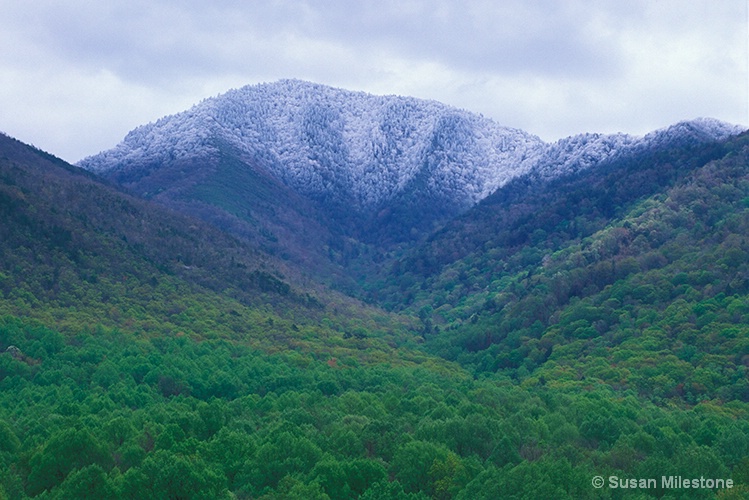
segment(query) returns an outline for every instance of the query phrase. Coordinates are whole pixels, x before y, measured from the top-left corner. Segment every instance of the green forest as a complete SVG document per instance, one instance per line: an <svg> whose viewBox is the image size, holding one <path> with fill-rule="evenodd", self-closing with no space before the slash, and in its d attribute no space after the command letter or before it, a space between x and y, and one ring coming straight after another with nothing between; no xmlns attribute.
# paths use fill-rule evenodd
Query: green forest
<svg viewBox="0 0 749 500"><path fill-rule="evenodd" d="M307 283L302 275L215 228L124 193L47 154L3 136L0 142L0 499L424 499L749 498L749 135L719 144L660 152L634 162L576 174L544 185L519 179L418 244L366 262L368 255L350 256L360 281L359 300ZM660 477L730 479L731 488L663 488ZM656 478L654 488L610 487L611 479ZM606 478L603 489L593 486L595 477Z"/></svg>

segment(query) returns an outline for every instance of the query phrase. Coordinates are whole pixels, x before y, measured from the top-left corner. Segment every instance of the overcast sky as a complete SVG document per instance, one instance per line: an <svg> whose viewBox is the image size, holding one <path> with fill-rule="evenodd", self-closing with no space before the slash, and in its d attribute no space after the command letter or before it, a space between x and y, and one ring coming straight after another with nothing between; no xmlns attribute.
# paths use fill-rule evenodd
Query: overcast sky
<svg viewBox="0 0 749 500"><path fill-rule="evenodd" d="M625 132L639 135L684 119L707 116L747 126L749 122L749 48L747 0L308 0L180 0L0 0L0 131L73 162L114 146L134 127L186 109L203 99L249 84L297 78L353 90L433 99L488 116L501 124L523 129L549 141L583 132Z"/></svg>

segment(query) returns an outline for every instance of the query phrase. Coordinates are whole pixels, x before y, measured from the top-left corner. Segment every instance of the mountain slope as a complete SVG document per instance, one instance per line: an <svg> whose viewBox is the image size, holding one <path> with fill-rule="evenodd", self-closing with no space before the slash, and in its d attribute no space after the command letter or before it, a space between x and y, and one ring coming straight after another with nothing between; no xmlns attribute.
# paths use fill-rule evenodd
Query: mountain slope
<svg viewBox="0 0 749 500"><path fill-rule="evenodd" d="M185 334L238 339L273 350L295 345L313 344L323 349L355 349L360 340L344 341L343 334L366 323L392 340L392 329L401 327L378 312L379 320L352 301L317 287L303 287L293 276L283 277L269 258L260 251L199 220L172 211L104 185L90 173L5 136L0 136L0 267L0 313L32 317L66 331L103 325L150 336ZM318 325L323 316L329 318L326 328ZM371 338L372 346L380 341Z"/></svg>
<svg viewBox="0 0 749 500"><path fill-rule="evenodd" d="M598 180L590 175L554 183L552 190L531 195L552 210L536 219L503 217L502 198L482 206L485 216L493 212L495 217L475 220L476 225L489 224L496 231L468 254L440 268L438 277L421 283L412 278L405 293L416 297L426 328L427 350L461 362L480 373L497 371L529 384L577 387L601 383L621 391L631 390L652 400L694 404L706 400L749 402L749 383L745 367L749 350L749 244L746 236L749 226L749 135L744 134L726 142L681 153L681 157L661 158L673 163L669 170L657 162L617 171L622 174L620 186L605 176ZM597 197L577 196L606 186L614 203L620 203L624 192L643 194L642 186L652 192L615 207L616 217L604 220L597 211ZM571 206L575 218L555 219L551 215L571 197L579 201ZM442 250L453 241L462 241L457 225L434 244ZM473 227L471 233L482 234L481 227Z"/></svg>
<svg viewBox="0 0 749 500"><path fill-rule="evenodd" d="M505 180L526 167L522 160L541 142L528 134L499 126L483 118L433 102L392 96L380 97L296 81L283 81L273 84L245 87L199 103L188 111L133 130L118 147L82 161L80 165L95 172L137 194L208 221L288 261L314 278L355 294L358 286L348 267L367 268L391 245L423 237L437 223L460 213ZM498 162L509 165L497 170Z"/></svg>

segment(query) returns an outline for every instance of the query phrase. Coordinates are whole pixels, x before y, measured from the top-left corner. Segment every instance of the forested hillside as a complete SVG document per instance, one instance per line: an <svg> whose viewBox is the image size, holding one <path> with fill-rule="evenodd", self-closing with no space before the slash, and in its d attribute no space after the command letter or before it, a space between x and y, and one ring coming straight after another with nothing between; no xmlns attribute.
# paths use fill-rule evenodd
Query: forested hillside
<svg viewBox="0 0 749 500"><path fill-rule="evenodd" d="M248 348L243 343L218 340L198 342L188 337L159 337L148 340L105 328L66 336L40 325L6 317L0 323L3 339L27 350L21 355L0 354L1 417L0 494L10 498L230 498L301 499L350 498L375 499L462 498L644 498L640 495L596 490L591 485L592 476L651 477L670 475L734 479L738 485L721 498L739 498L747 493L749 432L745 403L706 400L696 406L656 404L632 391L596 383L516 383L506 377L469 377L459 371L440 371L428 366L323 362L311 354L290 352L271 355ZM667 491L675 498L712 498L713 491ZM664 489L640 492L660 497Z"/></svg>
<svg viewBox="0 0 749 500"><path fill-rule="evenodd" d="M370 307L325 289L267 254L262 246L237 239L206 223L128 194L59 159L6 137L0 141L0 498L221 498L260 499L743 498L749 496L749 146L749 135L722 141L693 141L589 166L552 179L537 170L510 183L433 234L423 245L391 251L376 281L362 283L372 302ZM663 488L661 476L733 480L732 489ZM610 488L609 478L657 478L656 488ZM605 488L596 489L591 481L596 475L607 479Z"/></svg>
<svg viewBox="0 0 749 500"><path fill-rule="evenodd" d="M749 221L749 180L747 169L749 135L744 135L726 143L674 156L670 155L541 186L528 197L529 185L511 186L487 200L471 224L456 224L395 269L414 269L400 279L400 292L411 298L422 319L429 350L481 373L488 371L507 374L526 384L578 384L603 383L615 389L631 390L654 401L696 404L705 400L749 402L746 362L749 355L749 308L749 248L746 237ZM526 205L512 201L514 196L534 200ZM425 281L405 289L420 273Z"/></svg>
<svg viewBox="0 0 749 500"><path fill-rule="evenodd" d="M337 339L342 349L358 349L341 336L364 326L376 336L394 337L401 329L400 323L379 312L373 312L340 295L313 286L305 287L297 275L282 276L270 256L199 220L169 211L105 185L87 172L4 136L0 136L0 212L3 222L0 228L0 313L38 319L65 332L103 325L150 337L187 334L199 338L232 338L279 349L332 337Z"/></svg>

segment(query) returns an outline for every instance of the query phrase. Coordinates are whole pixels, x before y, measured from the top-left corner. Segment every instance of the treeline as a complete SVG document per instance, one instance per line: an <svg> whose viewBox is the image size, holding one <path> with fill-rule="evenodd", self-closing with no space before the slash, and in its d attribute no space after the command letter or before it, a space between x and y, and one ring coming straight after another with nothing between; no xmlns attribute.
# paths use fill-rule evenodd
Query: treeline
<svg viewBox="0 0 749 500"><path fill-rule="evenodd" d="M353 358L337 359L293 352L269 355L227 340L195 341L186 336L143 339L103 327L66 336L38 324L6 316L0 320L0 483L0 498L262 498L266 499L385 498L601 498L590 484L592 476L649 477L653 474L733 478L739 486L723 493L749 494L749 425L744 402L725 407L706 401L691 408L659 407L629 391L615 391L603 385L546 387L539 385L521 386L501 377L478 379L421 365L362 365ZM684 498L711 498L715 491L685 493ZM613 491L611 498L628 498ZM644 492L659 496L665 491Z"/></svg>

